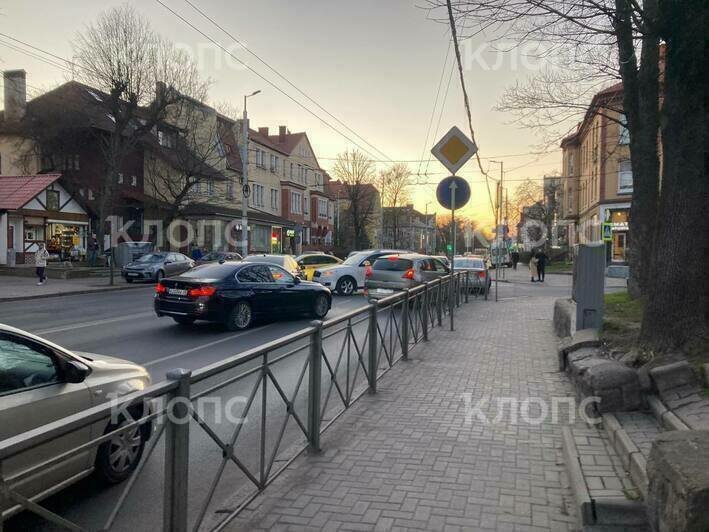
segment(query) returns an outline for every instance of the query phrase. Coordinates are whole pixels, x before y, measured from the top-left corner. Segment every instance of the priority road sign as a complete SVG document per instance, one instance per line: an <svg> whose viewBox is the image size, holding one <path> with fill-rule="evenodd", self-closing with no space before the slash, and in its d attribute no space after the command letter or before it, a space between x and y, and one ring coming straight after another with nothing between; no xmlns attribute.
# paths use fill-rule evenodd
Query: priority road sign
<svg viewBox="0 0 709 532"><path fill-rule="evenodd" d="M612 223L608 222L604 222L603 224L602 222L602 241L607 242L611 242L612 240Z"/></svg>
<svg viewBox="0 0 709 532"><path fill-rule="evenodd" d="M439 203L447 209L457 209L461 208L467 204L470 198L471 192L470 187L466 180L458 176L450 176L445 178L438 184L436 194Z"/></svg>
<svg viewBox="0 0 709 532"><path fill-rule="evenodd" d="M455 174L477 151L477 147L474 142L467 137L460 129L455 126L450 129L432 149L431 152L451 173Z"/></svg>

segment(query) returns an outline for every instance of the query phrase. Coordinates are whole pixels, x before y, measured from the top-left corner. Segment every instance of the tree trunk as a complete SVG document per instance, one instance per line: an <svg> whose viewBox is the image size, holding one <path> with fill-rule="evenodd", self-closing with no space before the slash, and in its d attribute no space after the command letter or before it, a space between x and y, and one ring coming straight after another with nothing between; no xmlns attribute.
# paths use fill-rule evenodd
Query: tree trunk
<svg viewBox="0 0 709 532"><path fill-rule="evenodd" d="M662 34L667 44L667 57L665 79L665 96L662 121L663 168L660 204L650 279L648 298L641 330L642 341L650 348L657 351L666 351L683 346L690 340L707 331L707 273L702 248L707 246L708 224L703 212L709 192L705 171L704 151L707 144L705 107L704 50L706 35L705 23L709 9L706 0L660 0Z"/></svg>
<svg viewBox="0 0 709 532"><path fill-rule="evenodd" d="M641 46L641 60L638 68L633 37L631 7L628 0L616 0L616 8L619 18L616 25L620 63L620 72L623 83L623 106L630 135L631 164L633 175L633 189L629 225L629 239L627 255L630 272L628 287L631 297L638 297L647 291L657 209L659 189L659 167L658 144L659 112L658 104L659 82L659 39L655 25L657 18L657 0L645 0L644 5L645 31Z"/></svg>

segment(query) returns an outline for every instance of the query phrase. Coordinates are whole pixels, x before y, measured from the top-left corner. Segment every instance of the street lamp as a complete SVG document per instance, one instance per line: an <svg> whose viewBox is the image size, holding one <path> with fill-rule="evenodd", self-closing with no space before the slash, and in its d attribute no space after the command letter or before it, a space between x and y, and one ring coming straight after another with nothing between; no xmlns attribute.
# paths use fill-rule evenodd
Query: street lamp
<svg viewBox="0 0 709 532"><path fill-rule="evenodd" d="M249 194L248 181L248 130L249 132L247 109L247 98L254 96L260 93L260 89L244 96L243 116L242 123L243 136L242 147L242 228L242 256L246 257L248 254L248 199Z"/></svg>

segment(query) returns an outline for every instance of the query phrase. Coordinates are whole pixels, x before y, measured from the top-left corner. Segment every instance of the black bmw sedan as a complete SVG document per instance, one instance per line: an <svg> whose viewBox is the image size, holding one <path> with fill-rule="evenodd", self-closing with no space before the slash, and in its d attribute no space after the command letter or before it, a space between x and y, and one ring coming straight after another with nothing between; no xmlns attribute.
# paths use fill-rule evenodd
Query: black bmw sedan
<svg viewBox="0 0 709 532"><path fill-rule="evenodd" d="M264 263L221 262L199 266L178 276L163 279L157 284L154 305L157 317L170 316L180 325L188 325L197 320L201 320L224 323L229 330L242 330L250 327L256 317L262 316L275 317L287 317L306 314L318 319L324 318L331 307L331 292L320 284L301 280L277 265Z"/></svg>

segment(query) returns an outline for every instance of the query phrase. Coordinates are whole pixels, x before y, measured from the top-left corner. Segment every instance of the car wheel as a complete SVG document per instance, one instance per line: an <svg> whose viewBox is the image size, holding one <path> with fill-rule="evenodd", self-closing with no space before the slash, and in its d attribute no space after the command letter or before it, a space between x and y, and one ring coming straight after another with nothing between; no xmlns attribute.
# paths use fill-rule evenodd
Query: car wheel
<svg viewBox="0 0 709 532"><path fill-rule="evenodd" d="M100 478L110 484L120 483L129 477L140 461L144 448L146 439L139 425L125 432L115 436L110 440L100 445L97 452L96 461L96 471ZM106 429L105 434L128 424L128 420L123 420L117 424L110 424Z"/></svg>
<svg viewBox="0 0 709 532"><path fill-rule="evenodd" d="M327 314L329 310L330 305L327 296L323 294L319 294L316 298L313 307L312 314L315 318L320 319L324 318Z"/></svg>
<svg viewBox="0 0 709 532"><path fill-rule="evenodd" d="M348 277L344 277L338 281L336 288L337 293L342 296L349 296L353 294L356 288L355 280L351 277L347 276Z"/></svg>
<svg viewBox="0 0 709 532"><path fill-rule="evenodd" d="M165 277L165 274L163 270L159 270L156 274L155 279L156 282L158 282Z"/></svg>
<svg viewBox="0 0 709 532"><path fill-rule="evenodd" d="M180 316L174 316L173 319L178 325L183 326L188 326L192 325L195 321L195 319L190 317Z"/></svg>
<svg viewBox="0 0 709 532"><path fill-rule="evenodd" d="M247 301L239 301L232 309L227 319L226 324L227 328L231 331L237 331L244 330L250 327L253 321L253 316L251 306Z"/></svg>

